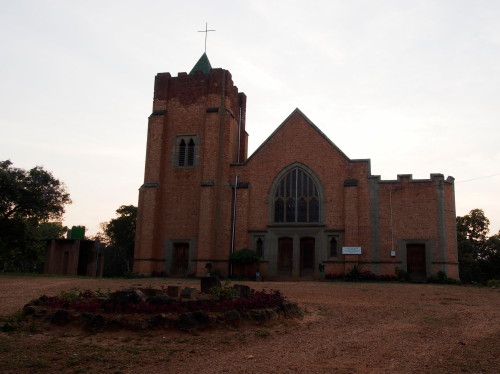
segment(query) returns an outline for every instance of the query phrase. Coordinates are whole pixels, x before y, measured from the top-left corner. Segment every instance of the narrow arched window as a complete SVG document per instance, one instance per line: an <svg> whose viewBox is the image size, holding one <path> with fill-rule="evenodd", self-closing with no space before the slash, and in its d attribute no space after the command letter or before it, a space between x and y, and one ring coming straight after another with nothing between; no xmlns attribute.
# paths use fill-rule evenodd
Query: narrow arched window
<svg viewBox="0 0 500 374"><path fill-rule="evenodd" d="M179 145L178 164L180 166L185 166L186 160L186 144L184 139L182 139Z"/></svg>
<svg viewBox="0 0 500 374"><path fill-rule="evenodd" d="M259 237L256 241L256 254L260 257L262 258L264 253L263 246L263 241L261 237Z"/></svg>
<svg viewBox="0 0 500 374"><path fill-rule="evenodd" d="M274 222L299 223L319 222L320 216L320 212L318 187L310 175L303 169L296 167L284 175L277 184L274 193Z"/></svg>
<svg viewBox="0 0 500 374"><path fill-rule="evenodd" d="M332 236L330 239L329 245L330 247L330 252L329 256L332 257L337 257L338 255L338 241L336 237Z"/></svg>
<svg viewBox="0 0 500 374"><path fill-rule="evenodd" d="M192 138L189 141L188 145L187 160L187 166L193 166L194 164L195 148L195 144Z"/></svg>

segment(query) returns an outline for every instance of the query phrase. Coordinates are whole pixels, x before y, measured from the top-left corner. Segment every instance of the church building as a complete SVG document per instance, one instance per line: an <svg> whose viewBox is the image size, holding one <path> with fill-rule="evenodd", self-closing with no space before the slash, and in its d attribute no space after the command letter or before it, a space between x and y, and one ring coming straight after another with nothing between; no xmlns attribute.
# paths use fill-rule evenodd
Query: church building
<svg viewBox="0 0 500 374"><path fill-rule="evenodd" d="M174 276L204 275L209 267L223 275L231 275L232 269L228 261L231 253L246 248L256 251L261 257L260 271L266 279L315 279L320 277L320 265L324 265L326 274L345 274L355 267L380 275L393 275L397 268L407 271L414 280L421 280L440 271L445 271L449 277L458 278L454 178L432 173L429 179L413 179L411 175L398 175L396 180L382 180L378 175L371 175L369 159L350 159L313 123L299 109L295 109L251 156L247 155L246 96L234 85L230 71L212 67L205 53L190 73L180 73L175 78L169 73L158 73L155 79L153 109L149 119L144 182L139 191L138 217L133 272L142 274L163 273Z"/></svg>

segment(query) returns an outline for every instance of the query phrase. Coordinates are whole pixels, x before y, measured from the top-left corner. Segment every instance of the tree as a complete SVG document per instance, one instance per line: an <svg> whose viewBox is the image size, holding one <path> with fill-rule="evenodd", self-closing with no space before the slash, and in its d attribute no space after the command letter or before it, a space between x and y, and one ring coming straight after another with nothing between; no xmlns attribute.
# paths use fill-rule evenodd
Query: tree
<svg viewBox="0 0 500 374"><path fill-rule="evenodd" d="M103 234L99 233L98 236L107 246L104 272L105 276L122 276L131 273L134 254L135 237L137 216L137 207L133 205L122 205L116 210L117 218L111 219L108 223L100 224L103 229Z"/></svg>
<svg viewBox="0 0 500 374"><path fill-rule="evenodd" d="M57 239L64 238L68 231L68 227L63 225L61 222L41 222L38 227L38 234L42 240L49 239Z"/></svg>
<svg viewBox="0 0 500 374"><path fill-rule="evenodd" d="M8 160L0 162L0 219L4 221L15 217L25 219L32 219L37 222L57 219L61 218L64 212L64 206L72 202L65 188L64 184L54 177L51 172L45 170L41 167L37 166L29 170L12 167L12 162Z"/></svg>
<svg viewBox="0 0 500 374"><path fill-rule="evenodd" d="M488 238L489 226L490 222L481 209L475 209L470 211L467 215L461 217L457 217L457 235L460 279L465 282L479 282L484 283L490 279L500 276L500 232Z"/></svg>
<svg viewBox="0 0 500 374"><path fill-rule="evenodd" d="M495 279L500 280L500 230L497 234L492 236L488 238L480 260L480 265L484 274L485 274L487 279Z"/></svg>
<svg viewBox="0 0 500 374"><path fill-rule="evenodd" d="M457 217L457 232L459 241L468 241L474 248L479 249L486 241L490 222L488 218L484 216L484 211L481 209L474 209L469 212L469 214L462 217Z"/></svg>
<svg viewBox="0 0 500 374"><path fill-rule="evenodd" d="M47 221L61 218L64 212L64 205L72 203L63 183L53 177L52 173L38 166L28 170L13 167L11 160L0 161L0 271L20 271L25 272L40 271L44 255L45 246L42 241L47 234L54 237L62 235L64 229L61 223Z"/></svg>

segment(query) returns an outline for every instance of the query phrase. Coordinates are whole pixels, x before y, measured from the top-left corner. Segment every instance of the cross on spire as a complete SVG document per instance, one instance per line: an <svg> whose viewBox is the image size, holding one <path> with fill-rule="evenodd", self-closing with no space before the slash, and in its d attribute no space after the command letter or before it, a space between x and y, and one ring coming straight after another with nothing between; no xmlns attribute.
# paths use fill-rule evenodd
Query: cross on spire
<svg viewBox="0 0 500 374"><path fill-rule="evenodd" d="M205 34L205 52L206 54L206 50L207 38L208 32L215 31L217 30L209 30L208 27L208 23L206 23L206 25L205 30L197 31L200 32L204 32Z"/></svg>

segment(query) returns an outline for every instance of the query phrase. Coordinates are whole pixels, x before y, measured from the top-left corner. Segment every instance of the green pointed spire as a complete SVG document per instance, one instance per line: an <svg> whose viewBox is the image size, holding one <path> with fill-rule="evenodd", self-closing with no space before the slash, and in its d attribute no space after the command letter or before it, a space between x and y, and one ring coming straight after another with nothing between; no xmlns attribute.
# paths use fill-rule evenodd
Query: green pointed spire
<svg viewBox="0 0 500 374"><path fill-rule="evenodd" d="M190 72L189 75L195 74L193 73L199 71L200 71L207 75L209 74L212 68L207 56L205 52L200 58L193 68Z"/></svg>

